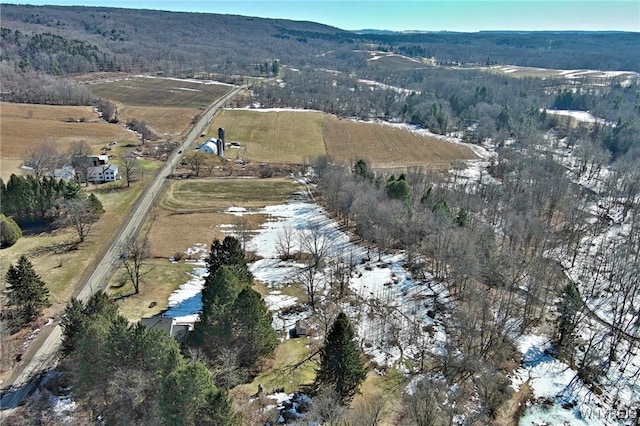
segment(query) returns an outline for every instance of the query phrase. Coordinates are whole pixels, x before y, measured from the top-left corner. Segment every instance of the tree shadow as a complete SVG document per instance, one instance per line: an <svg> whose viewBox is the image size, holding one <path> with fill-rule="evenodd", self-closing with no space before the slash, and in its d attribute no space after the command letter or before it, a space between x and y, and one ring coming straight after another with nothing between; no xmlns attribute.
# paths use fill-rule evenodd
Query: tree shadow
<svg viewBox="0 0 640 426"><path fill-rule="evenodd" d="M64 254L78 249L79 241L67 241L65 242L59 242L48 245L39 246L32 249L27 252L27 257L36 257L48 254Z"/></svg>

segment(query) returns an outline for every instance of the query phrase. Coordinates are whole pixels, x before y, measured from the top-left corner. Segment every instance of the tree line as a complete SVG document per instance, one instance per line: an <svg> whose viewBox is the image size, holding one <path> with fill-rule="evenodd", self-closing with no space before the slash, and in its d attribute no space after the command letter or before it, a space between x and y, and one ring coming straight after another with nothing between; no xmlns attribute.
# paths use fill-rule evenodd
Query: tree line
<svg viewBox="0 0 640 426"><path fill-rule="evenodd" d="M2 201L0 212L6 216L11 218L23 228L39 226L73 227L82 243L89 234L92 226L104 211L101 201L93 194L88 194L82 191L76 182L45 176L38 178L33 175L23 176L12 175L6 184L0 178L0 194Z"/></svg>

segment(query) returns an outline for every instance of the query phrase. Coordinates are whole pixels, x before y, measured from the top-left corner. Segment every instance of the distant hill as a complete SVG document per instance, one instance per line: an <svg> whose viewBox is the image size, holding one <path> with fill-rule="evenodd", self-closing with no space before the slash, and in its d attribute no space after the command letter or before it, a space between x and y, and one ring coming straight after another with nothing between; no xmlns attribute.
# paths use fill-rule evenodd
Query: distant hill
<svg viewBox="0 0 640 426"><path fill-rule="evenodd" d="M433 33L368 30L353 32L311 22L246 17L242 16L93 7L30 6L2 4L0 10L2 17L0 36L3 65L24 71L35 70L57 75L100 71L161 72L166 75L186 75L198 71L223 74L266 75L274 61L296 67L328 68L349 71L363 66L363 62L353 59L352 51L358 49L376 49L390 51L413 57L429 57L445 63L509 64L564 69L581 68L640 71L640 64L637 60L637 47L640 43L640 34L608 32L527 32Z"/></svg>

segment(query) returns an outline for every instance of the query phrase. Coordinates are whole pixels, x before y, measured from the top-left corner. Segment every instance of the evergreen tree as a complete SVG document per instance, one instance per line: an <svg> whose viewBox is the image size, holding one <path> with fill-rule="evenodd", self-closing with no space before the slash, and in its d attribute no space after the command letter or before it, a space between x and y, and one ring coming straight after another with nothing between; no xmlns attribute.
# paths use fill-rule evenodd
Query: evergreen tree
<svg viewBox="0 0 640 426"><path fill-rule="evenodd" d="M358 160L357 160L353 168L353 174L362 178L366 180L370 180L373 178L373 174L370 169L369 166L365 160L361 159L360 159Z"/></svg>
<svg viewBox="0 0 640 426"><path fill-rule="evenodd" d="M87 317L84 311L83 305L81 301L75 298L74 298L68 302L61 320L61 324L63 332L62 351L63 355L68 355L75 350L78 336L85 319Z"/></svg>
<svg viewBox="0 0 640 426"><path fill-rule="evenodd" d="M202 363L198 362L184 363L163 378L161 383L160 400L159 399L160 412L165 424L172 425L199 425L228 426L239 425L241 418L232 411L230 402L225 393L217 388L210 373Z"/></svg>
<svg viewBox="0 0 640 426"><path fill-rule="evenodd" d="M228 266L234 268L242 279L246 279L249 283L251 280L251 274L248 269L241 243L238 239L232 236L226 236L222 242L217 239L214 240L210 248L210 253L207 262L209 272L209 276L214 276L218 269L223 266Z"/></svg>
<svg viewBox="0 0 640 426"><path fill-rule="evenodd" d="M23 254L19 259L16 266L10 265L6 275L8 298L8 305L15 310L15 314L16 325L21 326L31 321L39 316L44 308L50 306L49 297L49 292L44 282L35 272L31 263Z"/></svg>
<svg viewBox="0 0 640 426"><path fill-rule="evenodd" d="M579 313L582 308L582 300L577 288L573 283L567 283L563 289L557 305L558 313L558 317L556 323L555 345L557 353L562 357L565 357L572 362L575 345L575 330L579 321Z"/></svg>
<svg viewBox="0 0 640 426"><path fill-rule="evenodd" d="M407 181L405 175L401 174L397 180L393 174L388 181L386 187L387 194L390 198L402 200L408 208L412 203L412 191L411 187Z"/></svg>
<svg viewBox="0 0 640 426"><path fill-rule="evenodd" d="M230 307L236 299L241 290L249 284L242 281L235 270L229 266L221 266L213 276L207 277L202 294L203 310L200 317L200 321L196 323L191 338L194 344L202 347L209 356L214 357L216 352L221 348L221 344L230 342L231 338L230 324L227 317L227 313Z"/></svg>
<svg viewBox="0 0 640 426"><path fill-rule="evenodd" d="M354 339L354 331L346 315L342 311L333 323L329 332L326 337L324 346L320 352L320 363L315 382L318 387L326 386L334 389L342 399L343 403L348 403L355 395L360 385L365 379L367 372L362 355Z"/></svg>
<svg viewBox="0 0 640 426"><path fill-rule="evenodd" d="M88 202L90 207L92 211L99 215L103 213L105 211L102 204L98 198L92 193L88 196Z"/></svg>
<svg viewBox="0 0 640 426"><path fill-rule="evenodd" d="M239 294L230 309L227 317L231 324L230 328L233 336L232 346L238 354L238 362L240 366L249 367L255 365L258 360L271 354L277 346L277 340L272 324L273 318L260 294L251 288L245 288Z"/></svg>

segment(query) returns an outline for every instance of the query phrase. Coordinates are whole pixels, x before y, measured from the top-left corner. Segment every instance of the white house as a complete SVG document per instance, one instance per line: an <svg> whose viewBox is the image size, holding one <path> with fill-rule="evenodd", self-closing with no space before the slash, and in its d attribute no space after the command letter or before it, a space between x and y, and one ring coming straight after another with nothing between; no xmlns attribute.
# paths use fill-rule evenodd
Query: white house
<svg viewBox="0 0 640 426"><path fill-rule="evenodd" d="M92 183L113 182L121 179L121 176L116 165L110 165L106 164L104 165L88 167L87 172L87 181Z"/></svg>

